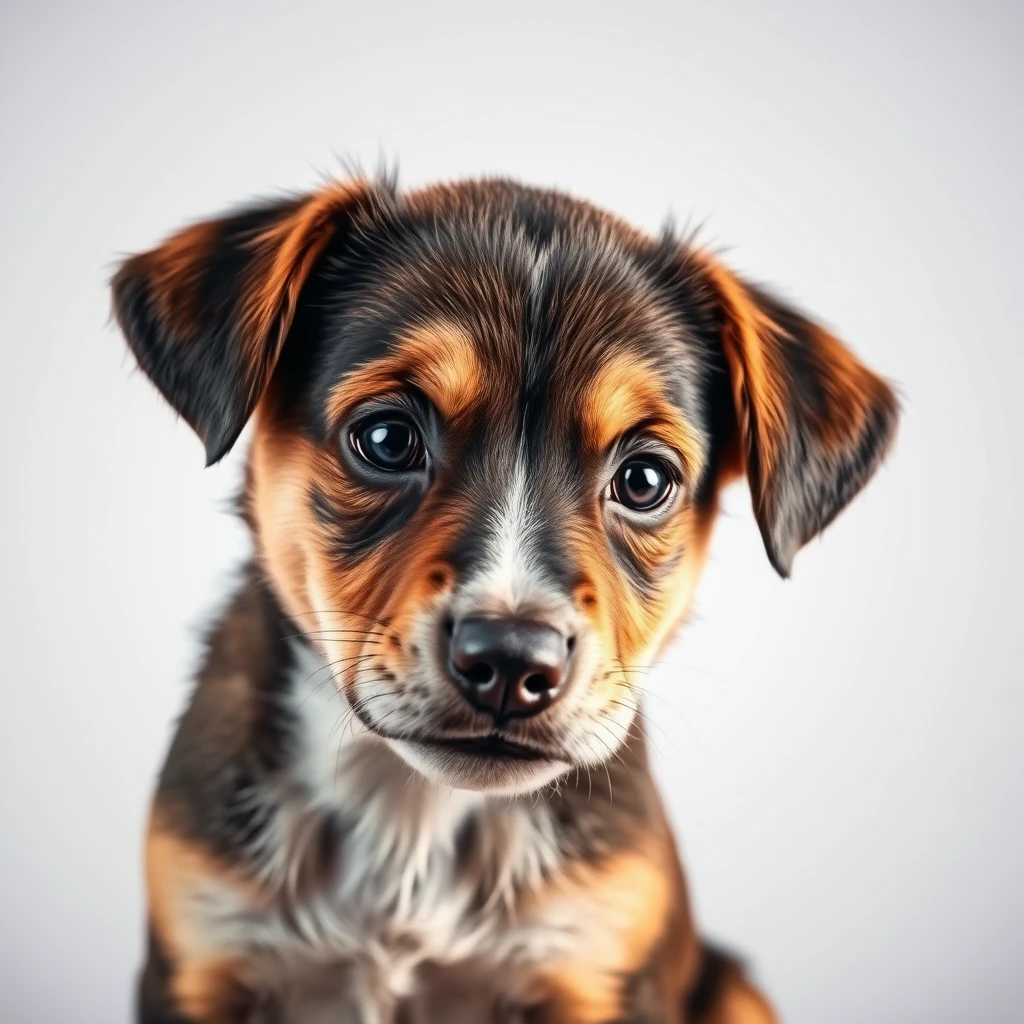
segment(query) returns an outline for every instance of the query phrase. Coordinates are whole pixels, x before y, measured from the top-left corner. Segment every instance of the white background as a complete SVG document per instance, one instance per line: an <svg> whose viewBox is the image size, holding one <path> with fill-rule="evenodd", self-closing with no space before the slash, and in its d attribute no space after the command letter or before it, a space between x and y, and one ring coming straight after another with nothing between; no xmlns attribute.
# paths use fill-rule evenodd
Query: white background
<svg viewBox="0 0 1024 1024"><path fill-rule="evenodd" d="M1024 17L1013 3L505 4L5 3L0 14L0 436L3 702L0 724L0 1019L15 1022L125 1022L143 934L139 850L146 804L197 650L196 636L248 546L224 505L238 482L241 452L206 472L199 443L134 369L108 319L107 277L118 254L150 246L182 222L271 189L309 185L345 157L399 159L404 184L493 172L565 188L655 230L667 212L706 223L705 239L730 247L730 261L818 312L903 391L906 412L896 453L859 501L799 557L791 583L772 575L741 487L731 493L692 624L651 686L656 751L704 930L747 954L788 1022L1008 1022L1021 1019L1022 845L1021 527L1017 516L1021 466L1022 64Z"/></svg>

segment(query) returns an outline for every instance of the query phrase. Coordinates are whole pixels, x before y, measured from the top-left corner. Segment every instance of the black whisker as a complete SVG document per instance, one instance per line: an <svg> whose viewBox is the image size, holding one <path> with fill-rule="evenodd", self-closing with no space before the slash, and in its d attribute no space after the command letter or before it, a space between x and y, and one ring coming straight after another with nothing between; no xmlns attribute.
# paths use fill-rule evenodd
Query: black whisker
<svg viewBox="0 0 1024 1024"><path fill-rule="evenodd" d="M324 663L307 676L302 685L305 686L317 675L326 670L328 673L322 681L311 691L304 696L297 707L301 708L310 697L316 695L329 682L335 678L332 669L348 661L361 662L377 657L372 651Z"/></svg>
<svg viewBox="0 0 1024 1024"><path fill-rule="evenodd" d="M348 710L349 717L354 716L359 717L358 712L363 710L373 699L395 696L401 693L401 689L388 692L373 694L350 703ZM337 725L332 729L331 736L333 736L334 730Z"/></svg>
<svg viewBox="0 0 1024 1024"><path fill-rule="evenodd" d="M337 615L361 618L385 627L391 626L389 621L371 616L364 613L334 609L324 609L320 610L312 610L300 612L296 614L307 616L314 615Z"/></svg>
<svg viewBox="0 0 1024 1024"><path fill-rule="evenodd" d="M279 639L283 640L298 639L321 638L325 636L347 635L381 638L389 638L394 634L389 634L378 631L349 629L321 629L285 635ZM367 642L381 643L379 639Z"/></svg>

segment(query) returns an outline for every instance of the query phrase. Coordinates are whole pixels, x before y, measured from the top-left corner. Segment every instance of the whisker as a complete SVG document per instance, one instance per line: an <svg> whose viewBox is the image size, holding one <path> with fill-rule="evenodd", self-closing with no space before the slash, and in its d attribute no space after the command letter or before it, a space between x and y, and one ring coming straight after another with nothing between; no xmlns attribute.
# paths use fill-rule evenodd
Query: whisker
<svg viewBox="0 0 1024 1024"><path fill-rule="evenodd" d="M617 669L612 669L602 674L602 679L621 671L635 673L646 674L663 667L676 668L710 677L726 685L730 685L730 681L725 677L712 671L690 663L660 660L650 664L624 665Z"/></svg>
<svg viewBox="0 0 1024 1024"><path fill-rule="evenodd" d="M663 695L655 692L638 681L630 679L625 670L627 668L621 658L617 659L620 669L620 675L619 684L625 688L639 708L638 690L644 697L656 698L660 700L677 715L685 727L689 731L701 748L706 750L706 745L678 706ZM670 743L674 741L659 723L659 726ZM648 716L644 715L644 721L654 721ZM606 676L617 674L614 670L606 674ZM644 669L649 670L650 666L643 666Z"/></svg>
<svg viewBox="0 0 1024 1024"><path fill-rule="evenodd" d="M328 629L323 629L289 634L281 637L282 640L299 639L320 638L324 636L347 635L381 638L388 638L394 635L378 631L350 629ZM373 642L380 643L379 639Z"/></svg>
<svg viewBox="0 0 1024 1024"><path fill-rule="evenodd" d="M332 669L348 661L362 662L377 656L372 652L350 656L323 664L306 677L302 685L305 686L318 674L328 669L328 674L314 689L305 695L297 707L301 708L310 697L318 694L323 687L334 678Z"/></svg>
<svg viewBox="0 0 1024 1024"><path fill-rule="evenodd" d="M661 724L648 716L645 710L639 703L631 704L613 699L610 702L632 710L645 724L647 723L658 728L669 742L673 743L673 738ZM653 736L648 734L647 738L659 756L663 758L663 753L657 744Z"/></svg>
<svg viewBox="0 0 1024 1024"><path fill-rule="evenodd" d="M394 689L396 690L380 692L368 695L359 699L353 703L353 708L358 711L362 710L372 701L384 697L390 697L399 695L403 692L402 689Z"/></svg>
<svg viewBox="0 0 1024 1024"><path fill-rule="evenodd" d="M344 744L344 737L340 736L338 743L338 747L336 755L335 784L337 787L340 773L340 766L341 754ZM402 691L395 691L391 694L378 694L372 695L368 698L361 698L357 701L351 702L350 707L353 716L357 715L359 709L363 703L375 696L388 696ZM332 727L332 736L334 731Z"/></svg>
<svg viewBox="0 0 1024 1024"><path fill-rule="evenodd" d="M615 734L607 723L599 718L596 723L604 728L612 737L616 743L616 747L620 747L625 737L616 737ZM614 756L628 770L626 763L621 756L618 749L612 749L606 746L609 756Z"/></svg>
<svg viewBox="0 0 1024 1024"><path fill-rule="evenodd" d="M680 720L698 743L702 749L707 750L706 745L678 706L662 695L645 688L641 690L645 698L655 698L659 699L678 716ZM636 689L626 678L620 680L620 685L624 686L632 696L636 699ZM666 733L666 737L671 741L671 737Z"/></svg>
<svg viewBox="0 0 1024 1024"><path fill-rule="evenodd" d="M342 731L355 714L350 707L346 707L338 717L328 737L333 738L335 731L341 727ZM345 738L342 735L342 740Z"/></svg>
<svg viewBox="0 0 1024 1024"><path fill-rule="evenodd" d="M305 616L318 615L340 615L361 618L385 627L390 626L390 622L386 620L358 612L335 609L321 609L317 610L302 611L296 614Z"/></svg>
<svg viewBox="0 0 1024 1024"><path fill-rule="evenodd" d="M387 712L380 721L374 724L374 729L389 739L396 740L403 740L408 738L410 734L406 732L402 734L390 734L385 731L384 724L388 719L404 710L400 707Z"/></svg>
<svg viewBox="0 0 1024 1024"><path fill-rule="evenodd" d="M606 742L596 735L594 738L600 742L605 751L607 756L602 762L602 766L606 774L609 790L609 804L613 803L612 787L610 771L608 767L607 758L614 755L617 756L616 752L611 749ZM592 774L596 767L595 765L594 768L588 769L588 779L591 778ZM590 793L588 793L588 804L590 799Z"/></svg>
<svg viewBox="0 0 1024 1024"><path fill-rule="evenodd" d="M382 697L396 696L402 692L401 690L393 690L395 691L373 694L349 704L348 713L350 717L358 717L358 712L363 710L372 700ZM333 727L330 735L333 736L334 732L337 727L337 724Z"/></svg>
<svg viewBox="0 0 1024 1024"><path fill-rule="evenodd" d="M362 652L352 655L348 655L322 664L306 677L303 684L307 683L318 674L326 669L332 668L350 661L360 661L377 657L376 652Z"/></svg>

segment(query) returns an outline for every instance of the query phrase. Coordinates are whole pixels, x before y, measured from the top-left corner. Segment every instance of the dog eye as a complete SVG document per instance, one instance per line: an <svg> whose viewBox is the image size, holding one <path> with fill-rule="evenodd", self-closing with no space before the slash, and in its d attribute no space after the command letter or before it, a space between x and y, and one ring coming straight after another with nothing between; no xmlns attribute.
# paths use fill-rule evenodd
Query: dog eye
<svg viewBox="0 0 1024 1024"><path fill-rule="evenodd" d="M424 448L419 432L413 424L401 417L368 419L356 425L351 434L352 445L359 457L375 468L388 472L410 471L423 468L425 461Z"/></svg>
<svg viewBox="0 0 1024 1024"><path fill-rule="evenodd" d="M616 473L611 484L611 498L628 508L637 511L650 511L660 506L667 500L673 489L673 480L665 465L658 459L649 457L631 459L623 464Z"/></svg>

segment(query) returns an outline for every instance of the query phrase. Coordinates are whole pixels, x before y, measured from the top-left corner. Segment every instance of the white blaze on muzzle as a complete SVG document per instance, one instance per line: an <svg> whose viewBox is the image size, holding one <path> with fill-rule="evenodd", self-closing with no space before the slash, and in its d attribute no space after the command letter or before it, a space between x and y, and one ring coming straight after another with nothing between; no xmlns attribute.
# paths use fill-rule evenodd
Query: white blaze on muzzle
<svg viewBox="0 0 1024 1024"><path fill-rule="evenodd" d="M544 568L542 555L539 549L542 521L542 511L531 486L525 453L521 451L517 457L509 483L501 499L487 517L485 538L481 564L455 595L454 610L460 615L482 614L508 616L540 617L563 616L569 611L568 596L561 593Z"/></svg>

